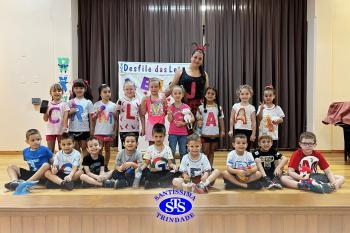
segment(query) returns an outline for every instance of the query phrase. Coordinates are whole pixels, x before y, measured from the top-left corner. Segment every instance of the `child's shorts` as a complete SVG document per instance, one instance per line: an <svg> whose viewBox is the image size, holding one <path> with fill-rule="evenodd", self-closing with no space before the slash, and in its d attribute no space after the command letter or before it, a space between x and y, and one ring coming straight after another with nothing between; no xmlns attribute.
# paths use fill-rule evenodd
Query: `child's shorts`
<svg viewBox="0 0 350 233"><path fill-rule="evenodd" d="M49 180L47 180L46 185L47 188L50 189L56 189L61 187L61 186ZM68 174L63 173L62 171L58 171L56 174L56 177L57 175L60 179L64 180L64 179Z"/></svg>
<svg viewBox="0 0 350 233"><path fill-rule="evenodd" d="M112 136L113 135L94 135L95 138L103 142L112 142L114 140Z"/></svg>
<svg viewBox="0 0 350 233"><path fill-rule="evenodd" d="M132 186L134 180L135 174L135 170L132 168L130 168L125 171L121 172L117 171L118 170L113 171L112 175L112 179L116 180L121 179L126 179L128 183L129 186Z"/></svg>
<svg viewBox="0 0 350 233"><path fill-rule="evenodd" d="M61 136L61 135L46 135L46 141L56 141L56 138L58 142L60 142Z"/></svg>
<svg viewBox="0 0 350 233"><path fill-rule="evenodd" d="M214 138L208 137L203 137L202 135L201 140L201 142L204 143L214 143L219 142L219 138L217 137L212 137Z"/></svg>
<svg viewBox="0 0 350 233"><path fill-rule="evenodd" d="M86 131L88 132L69 132L69 134L73 136L75 141L79 141L86 140L90 137L90 132Z"/></svg>
<svg viewBox="0 0 350 233"><path fill-rule="evenodd" d="M20 175L19 179L23 180L27 180L33 176L36 172L37 171L31 171L23 168L19 168L20 170Z"/></svg>

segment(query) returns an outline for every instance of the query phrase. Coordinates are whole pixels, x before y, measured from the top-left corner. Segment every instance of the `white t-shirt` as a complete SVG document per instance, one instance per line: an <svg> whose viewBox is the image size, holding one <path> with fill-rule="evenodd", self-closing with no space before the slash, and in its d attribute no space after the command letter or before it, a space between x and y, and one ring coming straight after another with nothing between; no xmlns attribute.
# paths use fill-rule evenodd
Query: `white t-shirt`
<svg viewBox="0 0 350 233"><path fill-rule="evenodd" d="M93 107L95 112L103 106L104 106L104 110L98 114L96 121L95 130L95 135L113 135L115 131L114 132L114 127L115 123L114 114L116 110L116 104L110 101L106 104L105 104L101 101L99 101L95 103Z"/></svg>
<svg viewBox="0 0 350 233"><path fill-rule="evenodd" d="M63 150L58 151L55 156L53 165L56 166L58 166L58 170L68 175L72 170L73 166L75 166L79 168L80 162L80 154L77 150L73 149L73 151L69 154L64 153Z"/></svg>
<svg viewBox="0 0 350 233"><path fill-rule="evenodd" d="M250 104L245 106L240 103L235 103L232 108L234 109L235 113L235 124L234 128L237 129L253 130L252 129L252 115L255 110L254 106Z"/></svg>
<svg viewBox="0 0 350 233"><path fill-rule="evenodd" d="M91 101L84 98L81 99L75 98L69 101L69 107L72 108L76 108L77 112L73 115L71 115L70 120L69 127L69 131L74 132L86 132L90 131L89 118L89 114L93 113L94 112L93 107L93 105Z"/></svg>
<svg viewBox="0 0 350 233"><path fill-rule="evenodd" d="M230 152L227 157L227 161L226 165L232 167L230 168L242 170L250 166L252 166L250 167L256 166L254 158L252 154L252 153L246 151L245 150L243 155L238 155L235 150L234 150Z"/></svg>
<svg viewBox="0 0 350 233"><path fill-rule="evenodd" d="M47 122L47 131L46 135L60 135L63 133L64 119L63 120L64 113L70 110L68 103L62 101L58 103L54 103L50 101L48 106L48 110L49 118Z"/></svg>
<svg viewBox="0 0 350 233"><path fill-rule="evenodd" d="M173 159L172 151L171 150L169 146L165 145L164 146L163 150L159 152L156 148L155 145L152 145L148 147L143 157L143 159L146 159L151 161L151 168L155 168L160 171L166 170L170 170L168 166L168 160Z"/></svg>
<svg viewBox="0 0 350 233"><path fill-rule="evenodd" d="M219 136L220 131L219 122L218 111L219 111L217 106L206 106L206 110L205 112L204 105L200 105L197 112L196 117L198 120L201 116L203 121L202 131L202 135L211 136ZM221 106L219 106L221 113L220 119L224 118L224 115Z"/></svg>
<svg viewBox="0 0 350 233"><path fill-rule="evenodd" d="M210 172L211 170L211 166L209 161L206 155L202 153L200 153L199 158L196 160L192 160L189 154L187 154L182 158L179 170L181 172L187 172L187 173L190 177L194 177L203 175L206 172Z"/></svg>
<svg viewBox="0 0 350 233"><path fill-rule="evenodd" d="M140 106L140 101L138 98L134 98L130 100L125 97L123 97L117 101L116 106L117 111L119 111L119 132L139 132L139 126L140 118L139 120Z"/></svg>
<svg viewBox="0 0 350 233"><path fill-rule="evenodd" d="M259 136L263 135L264 134L270 135L273 139L274 140L278 140L278 125L272 124L272 121L280 118L284 118L285 116L283 111L280 106L273 105L273 106L269 108L265 105L264 106L264 107L262 115L262 120L260 121L259 130ZM257 114L259 114L260 110L260 105L258 108Z"/></svg>

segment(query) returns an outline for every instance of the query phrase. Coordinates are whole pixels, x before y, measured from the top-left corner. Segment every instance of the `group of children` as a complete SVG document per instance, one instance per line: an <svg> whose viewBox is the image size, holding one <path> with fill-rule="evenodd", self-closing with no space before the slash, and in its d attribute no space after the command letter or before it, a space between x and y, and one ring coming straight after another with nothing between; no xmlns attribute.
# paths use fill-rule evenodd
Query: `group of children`
<svg viewBox="0 0 350 233"><path fill-rule="evenodd" d="M73 98L67 103L62 101L63 90L59 84L51 85L50 92L52 99L43 117L47 124L47 132L46 137L48 148L41 145L41 137L39 131L32 129L26 132L26 141L30 146L23 151L23 157L29 166L29 171L14 165L7 167L11 182L4 184L7 189L14 190L22 180L34 181L39 180L45 183L48 188L61 188L71 190L78 184L82 187L96 187L119 188L142 185L146 188L163 187L189 188L198 193L205 193L218 177L223 177L227 189L236 188L259 189L266 187L267 189L287 187L313 191L320 193L328 193L339 188L344 182L344 177L332 174L324 157L313 149L316 144L316 136L309 132L302 133L299 141L300 149L294 152L290 160L288 174L283 173L283 168L289 161L277 151L278 143L278 124L283 122L284 114L281 108L274 104L275 92L273 86L267 86L264 91L264 100L258 108L257 115L254 107L249 102L253 94L252 88L248 85L242 85L237 92L240 102L233 105L231 112L229 135L233 137L233 150L227 156L226 170L222 172L213 168L214 154L220 138L225 136L223 108L218 104L218 94L215 88L208 87L205 91L203 104L199 106L197 112L192 113L190 107L181 101L186 94L181 86L176 85L171 89L172 103L161 92L161 81L153 77L149 83L150 95L146 96L140 101L136 96L136 85L129 79L123 85L124 95L116 103L110 102L111 92L109 85L103 84L98 88L100 99L93 105L90 89L83 80L77 80L72 84ZM114 168L109 170L110 147L118 131L123 149L117 154ZM251 143L255 141L257 117L259 124L259 149L252 153L250 151ZM149 143L144 155L137 149L139 136L144 136ZM169 146L163 143L167 133L164 125L166 118L170 124L168 134ZM178 145L181 163L176 166L175 153ZM53 156L56 139L60 150ZM318 164L325 174L316 173ZM105 157L101 155L104 147ZM189 120L184 120L186 113ZM147 124L144 120L147 115Z"/></svg>

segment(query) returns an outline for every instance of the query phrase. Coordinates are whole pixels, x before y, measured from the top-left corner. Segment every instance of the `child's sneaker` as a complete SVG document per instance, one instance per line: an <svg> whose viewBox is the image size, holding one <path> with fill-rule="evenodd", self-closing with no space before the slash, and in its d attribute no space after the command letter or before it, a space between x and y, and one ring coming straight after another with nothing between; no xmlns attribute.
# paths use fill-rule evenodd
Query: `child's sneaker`
<svg viewBox="0 0 350 233"><path fill-rule="evenodd" d="M274 179L272 180L274 188L281 189L283 189L283 187L279 177L274 177Z"/></svg>
<svg viewBox="0 0 350 233"><path fill-rule="evenodd" d="M298 183L298 188L304 190L310 191L323 194L324 192L325 194L325 191L322 185L318 183L316 184L310 183L306 183L308 184L301 182Z"/></svg>
<svg viewBox="0 0 350 233"><path fill-rule="evenodd" d="M5 184L4 187L9 190L12 191L16 190L16 189L21 182L23 182L23 180L14 180L16 181L12 181Z"/></svg>
<svg viewBox="0 0 350 233"><path fill-rule="evenodd" d="M93 185L83 181L81 184L81 187L84 188L91 188L95 186Z"/></svg>
<svg viewBox="0 0 350 233"><path fill-rule="evenodd" d="M115 187L116 189L128 187L129 186L127 180L125 179L117 179L115 183Z"/></svg>
<svg viewBox="0 0 350 233"><path fill-rule="evenodd" d="M267 189L270 189L274 187L274 184L268 176L264 176L266 177L262 177L262 182L263 186Z"/></svg>
<svg viewBox="0 0 350 233"><path fill-rule="evenodd" d="M255 190L259 190L263 188L263 184L259 181L255 181L247 184L247 189Z"/></svg>
<svg viewBox="0 0 350 233"><path fill-rule="evenodd" d="M115 182L112 180L106 179L108 180L105 180L103 181L103 185L101 185L105 188L114 188L115 186Z"/></svg>
<svg viewBox="0 0 350 233"><path fill-rule="evenodd" d="M64 180L61 182L61 188L64 189L69 190L69 191L73 190L74 186L74 183L72 181L68 181Z"/></svg>
<svg viewBox="0 0 350 233"><path fill-rule="evenodd" d="M195 186L194 187L194 192L199 194L203 194L208 192L208 190L206 186L201 182L199 183Z"/></svg>
<svg viewBox="0 0 350 233"><path fill-rule="evenodd" d="M329 193L333 192L335 188L331 185L328 183L323 183L321 184L324 191L324 193Z"/></svg>

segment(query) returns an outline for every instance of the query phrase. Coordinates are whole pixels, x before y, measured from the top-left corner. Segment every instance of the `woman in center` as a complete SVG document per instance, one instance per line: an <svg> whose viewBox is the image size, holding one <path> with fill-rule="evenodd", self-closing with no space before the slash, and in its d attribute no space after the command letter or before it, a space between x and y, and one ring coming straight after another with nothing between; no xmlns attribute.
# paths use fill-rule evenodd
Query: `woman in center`
<svg viewBox="0 0 350 233"><path fill-rule="evenodd" d="M177 85L181 86L185 89L184 102L191 108L191 112L195 115L197 111L199 106L203 103L205 89L209 86L207 73L204 70L203 64L205 55L205 51L208 45L200 46L196 44L196 46L193 52L192 51L191 61L188 67L181 70L177 70L173 79L169 87L166 91L166 96L170 96L173 86Z"/></svg>

